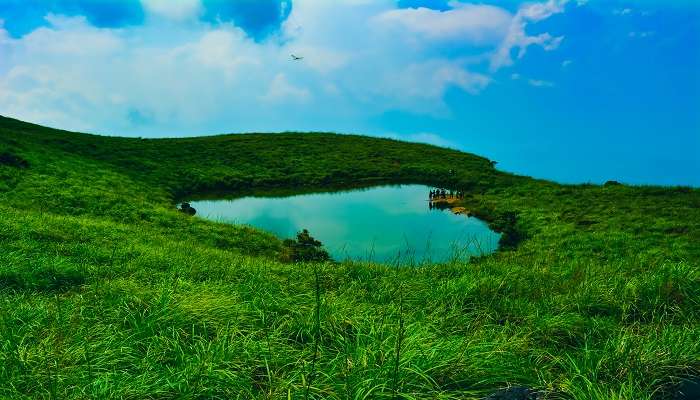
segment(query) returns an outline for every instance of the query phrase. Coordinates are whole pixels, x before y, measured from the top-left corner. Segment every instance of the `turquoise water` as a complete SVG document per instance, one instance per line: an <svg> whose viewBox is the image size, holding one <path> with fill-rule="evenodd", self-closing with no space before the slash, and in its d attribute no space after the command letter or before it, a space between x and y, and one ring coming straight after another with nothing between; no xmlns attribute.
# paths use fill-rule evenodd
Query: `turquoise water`
<svg viewBox="0 0 700 400"><path fill-rule="evenodd" d="M269 231L282 238L293 238L299 230L308 229L313 237L321 241L335 260L349 259L382 262L434 262L445 261L455 258L464 259L474 255L488 254L496 250L500 235L490 230L484 222L476 218L453 214L448 210L430 209L428 200L430 188L420 185L402 185L377 187L368 189L328 193L316 193L295 195L284 197L246 197L230 200L204 200L191 202L198 216L221 222L246 224Z"/></svg>

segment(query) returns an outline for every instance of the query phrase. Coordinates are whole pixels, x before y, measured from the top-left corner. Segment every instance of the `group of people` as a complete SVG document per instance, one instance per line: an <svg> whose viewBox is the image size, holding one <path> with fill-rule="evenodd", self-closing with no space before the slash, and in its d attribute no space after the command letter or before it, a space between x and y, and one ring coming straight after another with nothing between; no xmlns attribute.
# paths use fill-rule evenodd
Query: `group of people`
<svg viewBox="0 0 700 400"><path fill-rule="evenodd" d="M438 200L457 199L463 199L466 194L462 191L448 190L441 188L437 188L433 190L430 190L429 195L430 200L428 204L430 210L437 209L443 209L451 207L449 202L443 202Z"/></svg>
<svg viewBox="0 0 700 400"><path fill-rule="evenodd" d="M432 200L453 198L462 199L464 198L464 191L459 191L447 190L443 188L438 188L433 190L430 190L429 194L429 198L432 202Z"/></svg>

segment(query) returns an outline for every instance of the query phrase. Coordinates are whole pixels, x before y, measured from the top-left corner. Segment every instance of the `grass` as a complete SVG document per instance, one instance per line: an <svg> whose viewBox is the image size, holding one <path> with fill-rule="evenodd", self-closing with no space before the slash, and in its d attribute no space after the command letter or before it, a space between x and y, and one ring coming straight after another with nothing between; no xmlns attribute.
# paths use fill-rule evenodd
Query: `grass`
<svg viewBox="0 0 700 400"><path fill-rule="evenodd" d="M230 135L191 139L146 140L102 137L55 130L0 117L0 303L0 398L221 398L369 398L440 399L479 398L507 385L526 385L557 399L670 399L679 380L700 375L700 191L692 188L564 185L498 172L484 158L431 146L364 137L314 133ZM462 205L514 239L501 252L466 263L458 261L412 269L358 262L285 264L277 261L282 245L279 239L254 229L190 218L175 210L175 201L195 195L359 186L388 182L446 185L468 191Z"/></svg>

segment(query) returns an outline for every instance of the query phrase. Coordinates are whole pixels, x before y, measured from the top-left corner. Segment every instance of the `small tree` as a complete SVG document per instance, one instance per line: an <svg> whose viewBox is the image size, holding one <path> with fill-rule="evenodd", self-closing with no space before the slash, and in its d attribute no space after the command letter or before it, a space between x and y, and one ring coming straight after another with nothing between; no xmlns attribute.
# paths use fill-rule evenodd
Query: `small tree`
<svg viewBox="0 0 700 400"><path fill-rule="evenodd" d="M326 261L330 259L329 254L323 248L322 243L311 236L307 229L304 229L296 234L296 240L292 239L288 239L283 242L283 249L281 257L283 261L290 262Z"/></svg>

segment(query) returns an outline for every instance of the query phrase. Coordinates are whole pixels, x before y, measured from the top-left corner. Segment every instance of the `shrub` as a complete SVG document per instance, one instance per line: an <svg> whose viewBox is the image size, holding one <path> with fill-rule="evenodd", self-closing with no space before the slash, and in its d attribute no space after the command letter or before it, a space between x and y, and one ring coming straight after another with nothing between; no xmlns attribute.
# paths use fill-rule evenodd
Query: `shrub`
<svg viewBox="0 0 700 400"><path fill-rule="evenodd" d="M330 259L330 257L326 250L323 249L322 243L311 236L307 229L304 229L296 234L296 240L292 239L288 239L283 242L283 248L281 256L281 260L284 262L298 262L321 261L326 261Z"/></svg>
<svg viewBox="0 0 700 400"><path fill-rule="evenodd" d="M493 226L501 233L501 237L498 244L504 249L514 249L524 238L524 234L517 228L517 214L513 212L506 212L499 215L494 221Z"/></svg>
<svg viewBox="0 0 700 400"><path fill-rule="evenodd" d="M12 167L21 168L29 168L29 162L23 158L15 154L8 152L2 152L0 155L0 165L4 165Z"/></svg>

